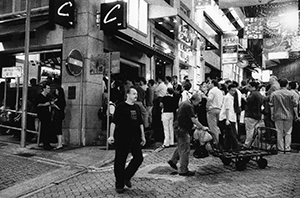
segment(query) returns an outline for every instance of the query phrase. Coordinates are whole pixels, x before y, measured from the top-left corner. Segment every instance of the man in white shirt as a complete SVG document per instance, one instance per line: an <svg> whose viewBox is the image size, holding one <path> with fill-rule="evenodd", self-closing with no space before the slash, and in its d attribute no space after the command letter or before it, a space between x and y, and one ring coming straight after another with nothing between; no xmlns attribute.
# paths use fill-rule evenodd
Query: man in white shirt
<svg viewBox="0 0 300 198"><path fill-rule="evenodd" d="M165 83L168 89L169 88L175 89L174 88L171 82L172 82L172 78L170 76L166 76L165 81Z"/></svg>
<svg viewBox="0 0 300 198"><path fill-rule="evenodd" d="M237 133L236 127L237 117L236 113L234 109L234 97L237 88L232 84L231 83L228 87L228 92L224 98L223 104L220 112L219 125L219 126L221 130L225 136L224 143L224 148L225 150L229 150L233 149L234 150L238 148Z"/></svg>
<svg viewBox="0 0 300 198"><path fill-rule="evenodd" d="M155 98L161 98L165 96L167 92L167 87L162 78L161 77L157 77L157 82L158 84L154 91L155 91Z"/></svg>
<svg viewBox="0 0 300 198"><path fill-rule="evenodd" d="M223 100L223 96L224 97L222 92L218 87L219 84L217 80L213 79L209 84L210 91L208 93L207 102L206 106L207 108L207 115L208 125L211 132L214 133L217 139L218 142L219 140L220 130L218 126L218 124L219 116Z"/></svg>

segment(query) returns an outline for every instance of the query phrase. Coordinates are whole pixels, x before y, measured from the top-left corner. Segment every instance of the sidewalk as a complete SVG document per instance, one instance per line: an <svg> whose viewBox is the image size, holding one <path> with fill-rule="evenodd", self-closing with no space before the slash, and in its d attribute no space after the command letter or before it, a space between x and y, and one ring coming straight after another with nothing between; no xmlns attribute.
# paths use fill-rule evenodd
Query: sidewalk
<svg viewBox="0 0 300 198"><path fill-rule="evenodd" d="M71 178L113 162L114 158L114 150L106 150L105 147L96 146L86 147L69 147L67 146L60 150L46 151L34 144L28 145L24 148L21 148L19 144L6 142L0 139L0 198L18 197L38 189L44 188L52 184L58 183Z"/></svg>

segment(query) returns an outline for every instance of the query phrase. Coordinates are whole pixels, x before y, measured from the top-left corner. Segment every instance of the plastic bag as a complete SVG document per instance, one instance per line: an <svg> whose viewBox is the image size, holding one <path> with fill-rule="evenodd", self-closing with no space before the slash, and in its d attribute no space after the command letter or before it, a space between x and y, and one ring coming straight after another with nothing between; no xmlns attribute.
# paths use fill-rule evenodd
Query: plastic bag
<svg viewBox="0 0 300 198"><path fill-rule="evenodd" d="M213 139L211 135L206 131L200 129L196 129L194 133L194 138L199 140L201 145L205 144L207 142L211 141Z"/></svg>

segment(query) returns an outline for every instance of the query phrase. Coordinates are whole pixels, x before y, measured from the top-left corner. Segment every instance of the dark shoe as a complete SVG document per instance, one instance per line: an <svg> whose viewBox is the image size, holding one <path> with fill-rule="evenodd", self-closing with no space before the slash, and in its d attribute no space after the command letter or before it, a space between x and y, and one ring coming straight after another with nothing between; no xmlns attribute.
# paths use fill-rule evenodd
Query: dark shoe
<svg viewBox="0 0 300 198"><path fill-rule="evenodd" d="M176 164L175 164L170 160L167 162L170 166L171 167L176 170L178 169Z"/></svg>
<svg viewBox="0 0 300 198"><path fill-rule="evenodd" d="M192 171L188 171L184 173L179 173L180 176L194 176L195 174L196 173Z"/></svg>
<svg viewBox="0 0 300 198"><path fill-rule="evenodd" d="M115 189L117 193L124 193L125 189L124 191L124 188L117 188Z"/></svg>
<svg viewBox="0 0 300 198"><path fill-rule="evenodd" d="M53 150L53 147L49 145L50 146L44 146L44 149L50 151L48 150Z"/></svg>
<svg viewBox="0 0 300 198"><path fill-rule="evenodd" d="M132 188L132 184L130 180L125 180L124 182L125 186L129 187L127 188Z"/></svg>

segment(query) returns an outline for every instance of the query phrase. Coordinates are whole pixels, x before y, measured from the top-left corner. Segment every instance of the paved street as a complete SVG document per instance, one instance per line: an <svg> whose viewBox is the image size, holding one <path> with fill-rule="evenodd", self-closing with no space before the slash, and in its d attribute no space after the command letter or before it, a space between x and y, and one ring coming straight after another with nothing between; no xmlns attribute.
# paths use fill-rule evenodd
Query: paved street
<svg viewBox="0 0 300 198"><path fill-rule="evenodd" d="M161 198L178 197L206 197L210 198L215 197L234 198L232 197L247 198L287 198L291 197L300 198L300 153L293 153L281 154L266 157L269 163L267 169L259 169L256 163L251 161L247 166L246 171L236 171L234 165L224 166L220 160L214 157L210 157L203 159L195 159L191 157L190 169L198 171L194 177L184 177L177 175L172 175L173 171L166 163L175 148L170 148L159 152L145 151L145 159L142 166L132 181L134 188L126 190L124 194L120 195L115 192L114 187L114 180L112 164L99 168L95 168L59 183L52 183L47 187L22 197L40 198L79 197L97 197L101 198L108 197L157 197Z"/></svg>

